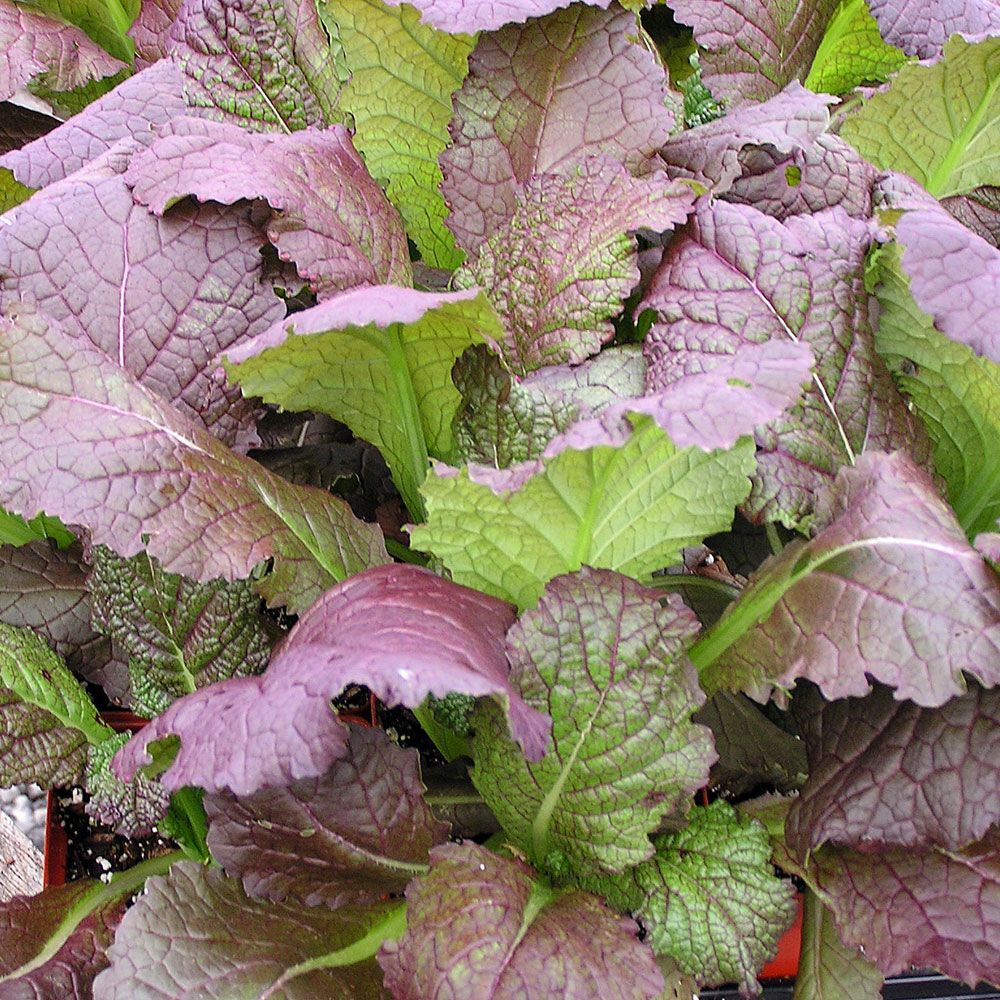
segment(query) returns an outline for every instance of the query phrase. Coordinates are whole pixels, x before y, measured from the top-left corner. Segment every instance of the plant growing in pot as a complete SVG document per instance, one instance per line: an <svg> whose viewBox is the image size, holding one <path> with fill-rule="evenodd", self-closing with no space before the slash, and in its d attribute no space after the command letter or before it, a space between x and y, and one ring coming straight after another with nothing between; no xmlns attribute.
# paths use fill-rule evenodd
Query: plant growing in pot
<svg viewBox="0 0 1000 1000"><path fill-rule="evenodd" d="M749 57L738 7L678 0L640 15L616 4L418 2L189 0L70 22L9 4L11 87L27 85L66 121L9 107L0 254L0 498L5 514L0 723L11 780L77 781L88 765L94 806L128 831L163 824L180 846L102 882L79 882L3 906L0 993L85 997L671 997L730 982L751 996L806 887L798 997L877 997L883 976L925 965L967 982L999 981L1000 639L996 336L997 41L988 15L957 6L931 21L879 4L757 4ZM337 700L360 688L422 729L425 753L337 718ZM71 671L152 720L120 747Z"/></svg>

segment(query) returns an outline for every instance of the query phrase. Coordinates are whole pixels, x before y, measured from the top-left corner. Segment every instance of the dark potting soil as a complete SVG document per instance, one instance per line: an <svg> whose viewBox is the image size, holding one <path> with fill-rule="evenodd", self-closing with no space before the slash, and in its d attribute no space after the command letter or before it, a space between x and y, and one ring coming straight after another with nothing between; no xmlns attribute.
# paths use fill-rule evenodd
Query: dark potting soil
<svg viewBox="0 0 1000 1000"><path fill-rule="evenodd" d="M88 877L108 881L111 873L129 869L139 862L176 849L176 843L157 834L139 838L129 838L115 834L111 827L94 822L85 810L87 795L80 787L57 791L55 818L67 833L66 882Z"/></svg>

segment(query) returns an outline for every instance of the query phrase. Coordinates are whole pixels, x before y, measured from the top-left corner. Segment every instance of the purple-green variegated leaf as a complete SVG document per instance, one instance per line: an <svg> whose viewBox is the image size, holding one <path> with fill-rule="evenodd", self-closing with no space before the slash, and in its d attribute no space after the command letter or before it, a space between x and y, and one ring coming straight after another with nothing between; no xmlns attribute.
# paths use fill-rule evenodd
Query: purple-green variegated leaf
<svg viewBox="0 0 1000 1000"><path fill-rule="evenodd" d="M129 740L129 733L114 733L100 744L88 748L87 764L83 784L90 797L86 805L86 812L98 822L112 827L116 833L126 837L143 837L155 832L157 825L166 816L170 801L170 792L157 781L140 774L128 782L122 781L111 769L111 762L116 753Z"/></svg>
<svg viewBox="0 0 1000 1000"><path fill-rule="evenodd" d="M512 214L483 242L456 276L457 287L482 287L503 322L505 334L501 346L504 359L516 372L525 373L547 365L582 362L614 336L613 318L640 278L633 232L640 229L662 233L685 221L695 199L690 187L668 180L663 173L634 179L621 164L607 156L590 157L568 174L535 175L515 192Z"/></svg>
<svg viewBox="0 0 1000 1000"><path fill-rule="evenodd" d="M808 148L829 126L831 97L812 93L795 81L761 104L747 105L709 123L685 130L668 138L659 151L659 157L672 177L687 178L712 189L715 194L725 193L745 170L740 152L746 148L762 146L781 158Z"/></svg>
<svg viewBox="0 0 1000 1000"><path fill-rule="evenodd" d="M136 200L161 217L174 204L189 194L201 201L231 205L241 200L264 199L274 211L265 228L282 259L291 262L322 298L355 285L388 283L407 286L413 282L402 221L354 149L349 132L340 125L321 131L310 130L291 134L255 134L232 124L187 117L161 127L150 148L134 156L125 178Z"/></svg>
<svg viewBox="0 0 1000 1000"><path fill-rule="evenodd" d="M551 580L536 607L526 612L507 635L512 682L530 706L553 713L552 749L538 762L529 762L509 738L503 715L485 706L473 718L474 782L509 837L541 867L556 855L575 872L621 872L651 855L649 834L665 821L679 823L690 807L693 792L704 785L716 756L709 729L692 723L690 715L705 703L696 675L682 649L700 630L696 617L675 594L661 607L662 594L611 571L587 569Z"/></svg>
<svg viewBox="0 0 1000 1000"><path fill-rule="evenodd" d="M345 120L336 103L347 74L339 44L328 36L320 21L316 4L310 0L185 0L168 32L167 53L180 67L185 77L185 98L192 113L215 120L226 121L257 132L291 132L311 126L321 127Z"/></svg>
<svg viewBox="0 0 1000 1000"><path fill-rule="evenodd" d="M966 690L963 670L989 688L1000 683L1000 579L968 542L950 507L941 499L928 475L901 453L870 452L839 473L818 519L826 526L809 542L795 541L762 566L741 597L690 651L708 693L723 688L757 691L766 683L789 689L799 676L814 681L828 700L866 695L873 679L895 689L895 697L926 707L939 707Z"/></svg>
<svg viewBox="0 0 1000 1000"><path fill-rule="evenodd" d="M402 893L410 879L427 871L429 849L447 839L448 825L437 821L425 801L416 749L401 750L381 731L350 726L347 754L321 776L237 798L227 791L204 798L209 825L207 843L214 859L232 876L240 877L250 898L336 907L352 903L375 903L387 893Z"/></svg>
<svg viewBox="0 0 1000 1000"><path fill-rule="evenodd" d="M302 610L335 581L388 559L379 529L358 521L343 502L315 488L293 486L235 453L161 399L138 384L87 339L69 333L58 323L20 309L0 321L0 505L30 517L42 510L89 529L93 540L129 557L145 547L169 570L199 579L246 577L265 560L274 559L273 572L258 585L270 602Z"/></svg>
<svg viewBox="0 0 1000 1000"><path fill-rule="evenodd" d="M99 882L83 880L48 889L33 897L18 896L0 904L0 938L4 942L0 954L0 995L6 1000L57 998L61 1000L91 1000L94 979L108 964L106 952L112 941L125 909L124 901L115 897L92 903L102 888ZM76 918L67 921L69 912Z"/></svg>
<svg viewBox="0 0 1000 1000"><path fill-rule="evenodd" d="M794 80L804 80L840 0L672 0L670 5L678 21L693 27L695 40L705 52L701 55L702 79L715 98L735 107L766 100Z"/></svg>
<svg viewBox="0 0 1000 1000"><path fill-rule="evenodd" d="M907 848L935 846L956 850L982 838L1000 819L1000 691L970 683L968 691L932 710L907 701L895 701L890 689L878 684L869 696L826 702L812 686L796 691L793 707L809 756L809 777L786 820L786 841L801 856L827 841L864 851L876 844Z"/></svg>
<svg viewBox="0 0 1000 1000"><path fill-rule="evenodd" d="M156 129L185 112L181 72L171 61L165 60L147 70L125 80L114 89L43 137L0 158L0 167L7 167L21 184L38 189L65 178L110 149L121 139L130 138L142 146L153 142Z"/></svg>
<svg viewBox="0 0 1000 1000"><path fill-rule="evenodd" d="M758 461L753 490L743 510L754 521L779 520L791 527L809 523L818 491L828 487L839 468L854 461L865 448L908 448L920 462L929 461L930 444L917 419L908 410L874 347L868 294L864 286L865 255L873 237L869 225L836 208L813 216L794 216L783 223L749 206L703 200L688 227L668 248L641 305L655 309L658 317L646 340L647 391L664 390L677 379L703 370L746 345L772 341L810 345L817 363L805 396L793 410L757 431Z"/></svg>
<svg viewBox="0 0 1000 1000"><path fill-rule="evenodd" d="M113 75L124 68L124 64L110 55L78 28L6 0L0 3L0 99L6 100L31 81L41 77L52 90L71 90L87 83Z"/></svg>
<svg viewBox="0 0 1000 1000"><path fill-rule="evenodd" d="M524 1000L652 1000L661 994L663 979L648 947L636 940L636 922L613 913L597 896L575 890L557 891L536 880L535 873L520 860L505 858L475 844L468 842L438 846L431 853L431 874L413 881L407 889L408 930L402 937L383 946L378 959L385 972L385 983L395 1000L456 1000L473 997L484 1000L518 997Z"/></svg>
<svg viewBox="0 0 1000 1000"><path fill-rule="evenodd" d="M942 203L955 218L974 233L1000 250L1000 186L982 186L964 195L957 195L942 199Z"/></svg>
<svg viewBox="0 0 1000 1000"><path fill-rule="evenodd" d="M141 69L167 57L170 29L183 4L183 0L141 0L139 13L127 33L134 40L136 67Z"/></svg>
<svg viewBox="0 0 1000 1000"><path fill-rule="evenodd" d="M767 214L782 220L794 215L813 214L838 206L857 219L869 219L872 213L872 189L877 176L877 170L853 148L836 135L825 133L808 146L794 150L788 155L779 155L769 146L746 147L739 155L743 173L725 195L726 200L750 205Z"/></svg>
<svg viewBox="0 0 1000 1000"><path fill-rule="evenodd" d="M1000 986L1000 960L997 949L1000 932L1000 840L996 827L984 839L957 852L934 848L923 850L899 848L861 852L829 846L815 853L807 877L833 914L843 944L863 949L864 956L889 977L914 967L933 968L954 979L974 984L984 980Z"/></svg>
<svg viewBox="0 0 1000 1000"><path fill-rule="evenodd" d="M577 4L543 18L482 35L469 58L469 75L453 99L455 114L451 125L453 144L439 157L443 172L442 192L451 211L447 223L461 249L472 252L514 213L518 188L536 174L568 173L589 156L605 152L631 170L649 167L654 152L665 141L673 125L673 115L663 105L669 83L663 69L638 40L635 15L616 7L609 11Z"/></svg>
<svg viewBox="0 0 1000 1000"><path fill-rule="evenodd" d="M901 48L908 54L925 60L940 57L945 42L955 33L971 38L1000 34L1000 9L994 0L866 0L885 40Z"/></svg>
<svg viewBox="0 0 1000 1000"><path fill-rule="evenodd" d="M430 693L440 698L454 691L476 697L495 696L505 705L511 732L534 760L545 751L550 723L546 715L528 706L512 686L503 641L515 610L503 602L455 584L410 564L394 564L355 575L330 591L301 618L262 677L227 680L182 698L140 732L118 758L118 773L126 779L149 761L148 744L172 734L181 737L181 748L162 782L173 790L193 783L214 792L227 787L239 796L300 778L320 776L346 752L346 733L328 705L349 684L365 683L387 705L419 706ZM254 733L254 739L233 742L231 731ZM221 712L218 722L207 723L213 711Z"/></svg>
<svg viewBox="0 0 1000 1000"><path fill-rule="evenodd" d="M387 1000L374 954L382 933L399 933L400 911L398 904L361 908L302 907L298 904L258 902L247 897L238 879L227 878L220 869L185 861L175 864L168 875L148 879L145 890L127 912L106 955L112 964L94 982L93 1000L175 1000L179 997L197 997L201 1000L246 1000L279 996L287 1000Z"/></svg>
<svg viewBox="0 0 1000 1000"><path fill-rule="evenodd" d="M414 0L413 6L420 12L422 20L440 30L450 33L475 34L479 32L493 32L507 24L520 24L530 19L542 17L569 5L570 0ZM612 0L582 0L587 4L607 9ZM391 6L399 5L403 0L386 0Z"/></svg>
<svg viewBox="0 0 1000 1000"><path fill-rule="evenodd" d="M218 352L259 334L284 313L283 304L266 283L260 251L266 239L253 223L251 206L180 205L166 219L157 219L135 202L120 172L130 146L118 146L63 180L52 184L6 215L0 234L0 305L31 303L62 324L66 331L86 339L154 391L228 443L246 444L253 432L256 407L223 381L213 361Z"/></svg>

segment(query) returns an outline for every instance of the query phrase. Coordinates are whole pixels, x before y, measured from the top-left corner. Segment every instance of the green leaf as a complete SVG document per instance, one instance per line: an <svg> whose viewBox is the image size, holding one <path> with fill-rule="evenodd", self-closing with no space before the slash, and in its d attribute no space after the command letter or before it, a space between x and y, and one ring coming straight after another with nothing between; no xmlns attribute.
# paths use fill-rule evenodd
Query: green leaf
<svg viewBox="0 0 1000 1000"><path fill-rule="evenodd" d="M4 213L20 204L33 194L36 189L27 187L16 180L10 170L6 168L0 168L0 214Z"/></svg>
<svg viewBox="0 0 1000 1000"><path fill-rule="evenodd" d="M93 568L87 582L93 601L92 621L97 630L113 639L128 657L133 708L149 718L162 713L174 700L207 685L231 677L259 674L266 668L271 648L260 612L260 601L248 580L229 582L219 579L201 584L179 575L164 572L158 562L145 553L124 560L102 545L93 547Z"/></svg>
<svg viewBox="0 0 1000 1000"><path fill-rule="evenodd" d="M696 617L676 595L660 606L661 594L618 574L588 568L550 582L537 607L525 613L507 635L512 681L529 705L553 717L552 744L542 760L530 764L510 737L504 713L484 698L473 717L474 782L507 834L543 870L553 852L575 872L620 872L650 857L649 834L666 819L676 820L687 813L694 791L705 785L715 753L710 732L690 719L705 700L684 649L699 628Z"/></svg>
<svg viewBox="0 0 1000 1000"><path fill-rule="evenodd" d="M413 517L422 518L423 507L418 489L426 474L429 456L451 461L455 453L452 421L461 399L449 376L456 358L470 345L503 336L498 318L482 293L423 293L390 285L353 290L284 320L245 347L230 351L227 370L246 392L293 411L321 411L347 424L356 435L379 448Z"/></svg>
<svg viewBox="0 0 1000 1000"><path fill-rule="evenodd" d="M75 537L58 519L41 514L28 521L17 515L0 510L0 544L20 546L39 539L52 538L62 550L74 543Z"/></svg>
<svg viewBox="0 0 1000 1000"><path fill-rule="evenodd" d="M776 877L771 861L771 845L766 829L756 821L739 815L722 800L694 809L690 825L679 832L654 838L655 857L616 880L605 880L603 887L614 904L635 910L647 929L648 939L656 953L669 955L703 986L738 981L744 994L757 992L756 972L773 956L778 939L790 924L795 911L793 883Z"/></svg>
<svg viewBox="0 0 1000 1000"><path fill-rule="evenodd" d="M442 176L437 157L448 143L448 124L452 116L452 93L463 84L474 39L468 35L447 35L421 22L419 12L407 4L391 7L378 0L323 0L319 5L321 20L342 44L351 77L342 94L340 107L355 118L354 146L361 152L373 177L387 185L386 194L402 215L408 232L428 265L451 269L461 263L462 253L455 248L454 238L444 224L447 209L439 188Z"/></svg>
<svg viewBox="0 0 1000 1000"><path fill-rule="evenodd" d="M844 94L859 85L883 82L908 61L905 52L883 41L877 25L864 0L843 0L828 25L805 82L806 87L818 93Z"/></svg>
<svg viewBox="0 0 1000 1000"><path fill-rule="evenodd" d="M841 941L831 913L812 890L805 892L801 951L792 1000L839 1000L848 996L853 1000L880 1000L883 976L876 966L867 961L859 949L845 946Z"/></svg>
<svg viewBox="0 0 1000 1000"><path fill-rule="evenodd" d="M111 730L98 720L96 709L83 687L60 658L34 632L0 623L0 785L31 781L47 787L60 783L68 784L79 778L84 769L88 744L97 745L113 735Z"/></svg>
<svg viewBox="0 0 1000 1000"><path fill-rule="evenodd" d="M846 119L840 134L874 164L886 170L897 170L912 176L937 198L967 192L981 185L997 183L1000 178L1000 37L992 37L974 45L955 35L944 46L944 58L930 66L910 65L901 69L887 92L875 94L859 111Z"/></svg>
<svg viewBox="0 0 1000 1000"><path fill-rule="evenodd" d="M36 9L54 18L77 26L112 55L124 62L131 64L134 57L134 42L128 35L128 31L139 12L141 0L25 0L24 6Z"/></svg>
<svg viewBox="0 0 1000 1000"><path fill-rule="evenodd" d="M622 447L597 446L580 451L569 449L539 463L539 470L514 491L498 493L470 477L470 470L429 476L422 489L428 512L427 523L411 530L412 547L432 553L443 561L456 581L513 602L522 609L535 603L548 580L586 565L611 569L639 578L679 560L681 549L731 525L734 507L747 497L755 464L753 442L745 437L732 450L707 452L694 447L678 449L650 417L634 417L634 431Z"/></svg>
<svg viewBox="0 0 1000 1000"><path fill-rule="evenodd" d="M878 283L874 289L880 305L880 318L876 336L876 348L886 361L899 386L925 424L933 444L934 467L947 484L948 499L970 540L980 532L995 531L1000 517L1000 425L1000 366L936 330L931 317L919 310L910 291L908 278L900 265L900 247L893 245L880 252L874 274Z"/></svg>

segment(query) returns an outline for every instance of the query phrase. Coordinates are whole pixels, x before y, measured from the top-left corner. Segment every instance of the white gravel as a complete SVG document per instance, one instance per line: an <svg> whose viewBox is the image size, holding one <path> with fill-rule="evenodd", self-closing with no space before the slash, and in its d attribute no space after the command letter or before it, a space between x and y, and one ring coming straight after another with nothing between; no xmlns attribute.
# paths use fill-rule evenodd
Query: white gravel
<svg viewBox="0 0 1000 1000"><path fill-rule="evenodd" d="M37 785L27 784L0 789L0 809L11 817L22 832L24 832L39 849L43 849L46 805L46 792Z"/></svg>

